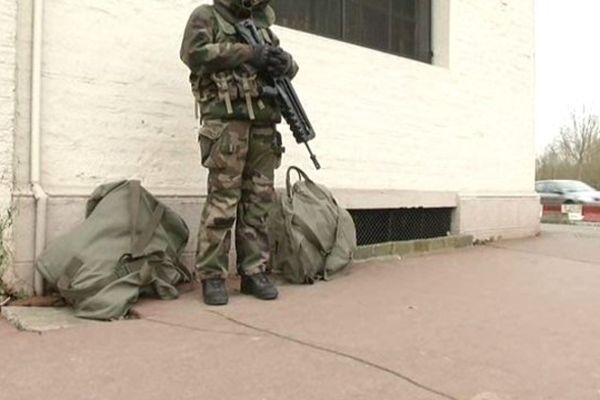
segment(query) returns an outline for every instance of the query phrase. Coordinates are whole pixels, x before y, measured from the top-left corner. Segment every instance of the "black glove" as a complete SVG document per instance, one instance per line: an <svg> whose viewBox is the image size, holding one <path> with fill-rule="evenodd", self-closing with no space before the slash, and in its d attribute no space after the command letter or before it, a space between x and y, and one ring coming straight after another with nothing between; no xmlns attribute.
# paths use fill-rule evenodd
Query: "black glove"
<svg viewBox="0 0 600 400"><path fill-rule="evenodd" d="M284 50L279 47L272 47L268 49L268 53L266 69L269 74L274 77L280 77L285 75L289 72L293 65L293 59L291 55Z"/></svg>
<svg viewBox="0 0 600 400"><path fill-rule="evenodd" d="M266 45L260 45L252 48L252 55L248 63L256 69L256 70L261 71L265 69L269 65L270 49L273 47Z"/></svg>

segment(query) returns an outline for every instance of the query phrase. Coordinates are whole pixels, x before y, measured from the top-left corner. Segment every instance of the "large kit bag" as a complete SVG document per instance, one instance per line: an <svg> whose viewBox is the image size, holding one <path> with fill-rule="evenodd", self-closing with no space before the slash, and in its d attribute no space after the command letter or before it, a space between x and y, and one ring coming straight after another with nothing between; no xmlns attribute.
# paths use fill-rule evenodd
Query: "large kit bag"
<svg viewBox="0 0 600 400"><path fill-rule="evenodd" d="M298 167L290 167L287 172L285 192L279 196L270 214L268 223L271 248L271 263L273 271L281 274L291 283L310 284L320 279L326 280L351 264L356 245L356 234L354 222L348 211L338 205L330 191L325 187L314 182ZM290 176L293 171L297 172L300 179L292 185Z"/></svg>
<svg viewBox="0 0 600 400"><path fill-rule="evenodd" d="M176 285L192 280L189 271L179 262L189 236L189 230L182 218L159 201L140 185L140 181L122 181L101 186L94 191L87 203L86 220L72 231L51 244L37 260L37 268L51 289L57 290L74 309L77 317L102 320L109 320L124 317L141 295L155 296L162 299L175 299L179 295Z"/></svg>

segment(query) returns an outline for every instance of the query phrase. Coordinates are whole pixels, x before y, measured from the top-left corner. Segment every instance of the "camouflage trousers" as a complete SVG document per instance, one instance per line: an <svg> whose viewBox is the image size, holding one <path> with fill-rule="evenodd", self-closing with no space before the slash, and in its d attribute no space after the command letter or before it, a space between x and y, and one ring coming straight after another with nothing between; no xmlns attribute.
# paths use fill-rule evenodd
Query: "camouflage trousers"
<svg viewBox="0 0 600 400"><path fill-rule="evenodd" d="M208 182L208 196L203 210L198 238L196 268L200 279L217 278L226 278L228 270L232 231L235 225L235 237L238 271L243 274L250 275L263 271L269 259L269 250L266 226L267 215L274 199L274 170L280 165L282 152L281 137L273 125L256 125L249 121L232 121L208 120L200 127L199 138L203 166L209 169Z"/></svg>

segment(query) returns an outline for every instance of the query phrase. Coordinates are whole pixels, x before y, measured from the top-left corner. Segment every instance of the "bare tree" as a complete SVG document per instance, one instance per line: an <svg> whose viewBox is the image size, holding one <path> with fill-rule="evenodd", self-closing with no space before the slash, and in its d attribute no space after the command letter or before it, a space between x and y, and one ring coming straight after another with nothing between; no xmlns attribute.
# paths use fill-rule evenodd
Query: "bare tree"
<svg viewBox="0 0 600 400"><path fill-rule="evenodd" d="M570 124L562 127L559 136L554 144L555 149L552 150L562 156L564 161L576 168L576 178L580 180L583 179L585 166L591 163L599 148L600 130L600 123L597 115L587 113L585 107L581 113L572 112Z"/></svg>
<svg viewBox="0 0 600 400"><path fill-rule="evenodd" d="M544 154L536 159L536 175L537 179L558 179L560 174L563 169L563 163L560 155L554 143L547 146L544 152Z"/></svg>
<svg viewBox="0 0 600 400"><path fill-rule="evenodd" d="M573 112L568 124L562 127L556 139L547 147L545 151L536 161L536 179L573 179L582 180L596 187L600 187L600 121L599 116L588 112L583 107L581 113Z"/></svg>

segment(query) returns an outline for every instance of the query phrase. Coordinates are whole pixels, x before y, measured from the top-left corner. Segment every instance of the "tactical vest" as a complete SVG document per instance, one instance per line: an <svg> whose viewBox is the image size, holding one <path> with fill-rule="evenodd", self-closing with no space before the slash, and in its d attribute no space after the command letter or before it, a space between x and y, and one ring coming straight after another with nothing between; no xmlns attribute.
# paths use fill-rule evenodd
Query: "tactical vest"
<svg viewBox="0 0 600 400"><path fill-rule="evenodd" d="M202 119L236 119L253 120L258 122L277 123L281 121L281 115L280 110L274 99L264 97L261 90L266 84L253 68L247 65L243 65L233 70L227 70L215 73L200 75L192 78L192 88L198 104L198 109ZM241 39L236 32L235 26L228 21L212 7L212 12L216 21L214 44L240 43ZM274 44L275 39L266 22L259 25L259 29L266 43Z"/></svg>

